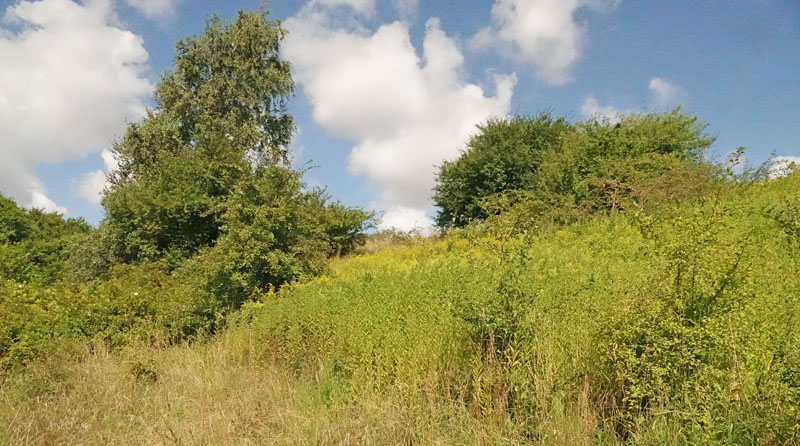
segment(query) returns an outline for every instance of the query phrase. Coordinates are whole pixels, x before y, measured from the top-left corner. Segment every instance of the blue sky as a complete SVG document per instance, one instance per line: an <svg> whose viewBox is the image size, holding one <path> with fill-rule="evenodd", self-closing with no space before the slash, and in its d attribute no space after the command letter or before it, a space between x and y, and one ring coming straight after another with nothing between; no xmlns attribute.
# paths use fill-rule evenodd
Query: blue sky
<svg viewBox="0 0 800 446"><path fill-rule="evenodd" d="M771 155L800 157L800 4L795 0L651 0L464 0L456 2L416 0L338 0L272 1L266 6L290 31L281 53L292 63L298 90L290 108L300 128L292 147L298 167L313 159L306 182L325 187L335 199L384 213L384 227L427 226L435 210L429 200L435 164L456 157L476 125L489 117L550 111L579 120L597 114L613 117L616 113L669 110L678 104L710 124L708 130L719 138L708 157L719 159L737 147L745 145L750 163L762 163ZM114 138L151 103L152 86L171 64L174 41L201 32L209 13L231 19L238 9L257 9L259 1L163 0L0 1L0 145L0 191L24 205L57 210L97 223L103 215L97 196L113 160L107 152Z"/></svg>

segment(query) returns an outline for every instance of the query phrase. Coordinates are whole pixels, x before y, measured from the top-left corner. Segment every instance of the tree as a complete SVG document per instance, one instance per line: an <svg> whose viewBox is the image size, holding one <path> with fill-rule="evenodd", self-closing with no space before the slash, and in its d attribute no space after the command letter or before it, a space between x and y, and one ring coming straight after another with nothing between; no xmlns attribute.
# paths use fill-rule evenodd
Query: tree
<svg viewBox="0 0 800 446"><path fill-rule="evenodd" d="M120 167L110 177L111 185L103 200L108 222L117 232L121 241L123 262L162 258L176 262L189 257L203 247L212 245L221 233L223 206L240 182L252 180L264 166L288 161L288 146L295 124L285 108L294 88L288 63L279 58L279 44L285 33L277 20L268 20L266 13L240 12L233 23L225 23L215 16L209 18L204 34L177 42L174 69L163 76L155 92L156 108L150 111L142 122L131 124L123 138L113 146Z"/></svg>
<svg viewBox="0 0 800 446"><path fill-rule="evenodd" d="M111 254L121 263L166 262L168 270L193 277L197 285L235 308L251 293L322 272L327 256L349 250L363 239L362 232L372 217L368 213L329 202L321 191L307 191L301 181L302 173L288 168L288 146L295 126L285 107L294 87L288 63L279 58L279 44L285 33L278 21L267 20L266 13L240 12L234 23L224 23L216 17L210 18L204 34L177 42L174 69L164 75L156 90L156 106L141 122L130 124L124 137L113 146L120 168L112 174L103 201L107 216L97 234L107 242L91 244L84 252L102 261L84 262L83 275L107 276L108 256L95 255L96 247L112 242Z"/></svg>

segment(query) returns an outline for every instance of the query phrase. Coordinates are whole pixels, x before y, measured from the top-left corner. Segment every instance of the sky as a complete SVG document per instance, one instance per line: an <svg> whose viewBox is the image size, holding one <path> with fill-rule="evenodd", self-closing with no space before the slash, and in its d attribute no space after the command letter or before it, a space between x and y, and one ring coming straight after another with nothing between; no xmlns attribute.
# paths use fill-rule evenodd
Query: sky
<svg viewBox="0 0 800 446"><path fill-rule="evenodd" d="M307 185L326 188L332 199L378 212L381 228L409 229L430 227L436 211L431 200L436 170L441 161L456 159L480 124L492 118L548 112L577 121L599 115L615 119L619 113L668 111L677 106L708 123L708 131L718 139L706 157L720 162L739 146L745 146L747 161L755 166L771 159L800 162L800 3L796 0L316 0L288 1L270 0L266 6L289 32L281 47L281 56L290 62L297 87L289 108L299 127L291 146L296 168L308 169L304 178ZM206 17L215 13L231 20L239 10L257 10L259 0L0 0L0 191L25 206L55 211L96 224L104 217L100 201L106 174L115 168L111 144L151 106L154 86L172 63L174 43L181 38L202 33Z"/></svg>

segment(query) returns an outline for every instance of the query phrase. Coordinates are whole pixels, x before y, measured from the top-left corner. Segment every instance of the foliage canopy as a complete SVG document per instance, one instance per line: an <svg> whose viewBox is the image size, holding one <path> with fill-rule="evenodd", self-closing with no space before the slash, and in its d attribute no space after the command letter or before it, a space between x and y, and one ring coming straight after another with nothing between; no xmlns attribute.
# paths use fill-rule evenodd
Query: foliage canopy
<svg viewBox="0 0 800 446"><path fill-rule="evenodd" d="M72 241L90 232L90 226L82 219L64 219L60 214L48 213L38 209L27 210L20 207L12 200L0 194L0 280L12 280L20 282L29 282L33 281L51 283L63 277L65 273L67 264L66 260Z"/></svg>

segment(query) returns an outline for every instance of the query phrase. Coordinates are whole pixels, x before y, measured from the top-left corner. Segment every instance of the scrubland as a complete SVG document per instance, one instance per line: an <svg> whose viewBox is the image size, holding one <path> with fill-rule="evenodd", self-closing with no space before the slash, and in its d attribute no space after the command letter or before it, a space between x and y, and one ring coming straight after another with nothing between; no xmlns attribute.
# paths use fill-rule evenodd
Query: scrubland
<svg viewBox="0 0 800 446"><path fill-rule="evenodd" d="M158 343L158 336L110 350L107 343L82 339L62 339L26 366L6 371L0 392L0 439L9 444L568 444L794 444L800 441L800 314L798 270L800 258L800 175L731 186L697 200L642 213L620 213L563 226L553 226L506 237L477 228L454 231L444 237L332 261L328 274L254 297L232 316L218 333L175 345Z"/></svg>

